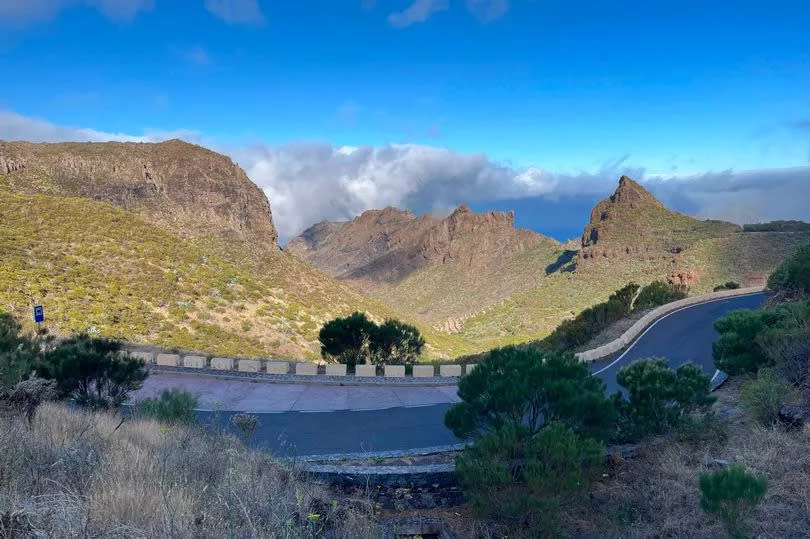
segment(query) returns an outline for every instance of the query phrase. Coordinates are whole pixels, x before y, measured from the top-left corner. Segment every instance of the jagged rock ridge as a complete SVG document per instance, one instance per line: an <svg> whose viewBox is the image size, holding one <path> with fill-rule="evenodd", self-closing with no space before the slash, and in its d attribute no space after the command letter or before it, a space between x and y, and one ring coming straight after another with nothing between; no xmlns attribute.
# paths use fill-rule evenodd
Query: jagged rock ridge
<svg viewBox="0 0 810 539"><path fill-rule="evenodd" d="M466 269L482 268L543 243L556 243L555 241L529 230L514 228L514 213L492 211L480 214L473 212L465 205L461 205L449 216L443 219L431 214L416 216L409 212L389 207L382 210L368 210L350 222L320 222L289 242L288 251L339 278L393 283L420 268L434 263L459 265Z"/></svg>
<svg viewBox="0 0 810 539"><path fill-rule="evenodd" d="M161 143L74 143L40 144L24 142L0 142L0 184L21 192L76 196L107 202L139 214L151 221L174 230L185 236L219 235L230 240L242 241L269 249L275 249L278 235L273 224L270 205L263 191L228 157L178 139Z"/></svg>

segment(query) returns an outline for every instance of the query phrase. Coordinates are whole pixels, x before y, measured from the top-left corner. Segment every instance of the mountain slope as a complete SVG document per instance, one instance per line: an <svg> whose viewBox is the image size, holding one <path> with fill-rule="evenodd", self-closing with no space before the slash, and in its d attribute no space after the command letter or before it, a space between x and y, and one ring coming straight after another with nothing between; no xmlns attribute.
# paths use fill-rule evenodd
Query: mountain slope
<svg viewBox="0 0 810 539"><path fill-rule="evenodd" d="M377 211L367 211L351 222L319 223L291 241L286 250L389 305L395 305L415 318L451 333L455 332L464 319L504 299L544 275L545 268L559 256L560 245L554 240L528 230L514 228L514 213L497 212L475 213L463 204L444 220L432 215L417 216L393 208Z"/></svg>
<svg viewBox="0 0 810 539"><path fill-rule="evenodd" d="M16 192L35 193L80 197L107 202L133 212L149 221L189 237L215 235L229 241L246 242L266 249L275 248L277 234L272 221L270 205L262 190L252 183L243 171L227 157L204 148L177 140L157 144L139 143L76 143L36 144L24 142L0 142L0 184Z"/></svg>
<svg viewBox="0 0 810 539"><path fill-rule="evenodd" d="M56 144L0 143L0 309L11 312L30 325L30 306L41 301L45 308L48 327L58 333L85 331L133 341L223 355L301 358L318 355L317 332L325 320L361 309L377 320L401 315L339 282L278 248L268 201L264 195L229 158L186 143L173 141L160 144ZM447 356L463 352L456 339L425 327L429 356Z"/></svg>
<svg viewBox="0 0 810 539"><path fill-rule="evenodd" d="M602 300L632 280L643 285L659 278L689 287L695 293L709 291L718 284L733 280L748 285L764 282L765 276L799 245L810 242L808 231L774 232L745 232L735 224L718 221L702 221L670 210L632 179L622 176L614 194L596 205L584 230L579 248L575 250L527 231L514 231L512 215L494 212L480 216L462 208L438 225L431 227L410 245L409 257L403 256L403 246L387 250L381 242L370 258L359 245L352 251L349 260L375 260L336 274L340 279L409 315L463 340L469 348L483 350L493 346L543 337L565 319ZM351 230L352 224L319 224L330 231L317 242L311 242L304 257L318 266L321 249L340 251L345 243L342 234ZM453 220L467 223L459 243L433 240L454 229ZM404 272L387 271L376 274L368 267L391 265L402 259L409 261ZM399 221L388 222L383 237L395 237ZM373 279L379 275L397 275L396 279Z"/></svg>

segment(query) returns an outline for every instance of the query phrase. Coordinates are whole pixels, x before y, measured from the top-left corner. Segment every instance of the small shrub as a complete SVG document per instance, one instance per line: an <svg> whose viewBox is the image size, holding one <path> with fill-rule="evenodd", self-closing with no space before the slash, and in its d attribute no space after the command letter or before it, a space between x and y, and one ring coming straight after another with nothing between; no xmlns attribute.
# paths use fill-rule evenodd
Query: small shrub
<svg viewBox="0 0 810 539"><path fill-rule="evenodd" d="M794 255L781 263L768 279L768 287L775 292L790 294L810 294L810 245L806 245L798 249Z"/></svg>
<svg viewBox="0 0 810 539"><path fill-rule="evenodd" d="M163 390L160 396L156 398L143 399L136 407L136 414L153 418L165 423L172 424L182 423L189 424L196 422L196 416L195 409L198 404L198 399L190 393L184 390L174 388Z"/></svg>
<svg viewBox="0 0 810 539"><path fill-rule="evenodd" d="M710 514L716 514L723 522L732 537L745 537L746 527L746 518L763 498L767 490L767 480L748 472L742 465L736 465L728 468L701 475L699 481L699 486L701 493L700 504L703 510Z"/></svg>
<svg viewBox="0 0 810 539"><path fill-rule="evenodd" d="M47 351L37 364L36 369L39 376L56 380L59 397L71 399L81 406L93 408L113 408L125 402L129 392L139 389L148 374L143 361L121 355L121 344L116 341L92 338L86 335L79 335L62 342L52 350Z"/></svg>
<svg viewBox="0 0 810 539"><path fill-rule="evenodd" d="M742 310L732 312L714 323L715 328L721 335L719 339L713 343L713 357L717 368L731 375L746 373L754 373L761 367L770 365L771 362L758 343L757 338L766 328L768 320L774 316L762 310Z"/></svg>
<svg viewBox="0 0 810 539"><path fill-rule="evenodd" d="M602 446L593 440L580 438L567 426L559 422L552 423L533 436L520 424L510 422L492 431L456 458L456 472L463 491L477 515L506 524L515 534L533 537L559 534L559 516L562 506L584 490L599 475L604 457Z"/></svg>
<svg viewBox="0 0 810 539"><path fill-rule="evenodd" d="M365 313L356 312L346 318L337 318L324 324L319 333L319 340L321 344L321 354L324 359L345 363L351 367L359 363L368 363L370 358L369 345L372 336L376 328L376 324L367 318Z"/></svg>
<svg viewBox="0 0 810 539"><path fill-rule="evenodd" d="M238 413L233 416L231 421L241 434L245 443L248 444L258 426L258 416L246 413Z"/></svg>
<svg viewBox="0 0 810 539"><path fill-rule="evenodd" d="M338 318L324 324L319 334L321 345L321 354L324 358L345 363L351 367L359 363L371 363L382 365L386 363L411 364L417 361L425 345L425 341L418 328L395 319L389 319L379 326L372 321L363 313L356 312L345 318Z"/></svg>
<svg viewBox="0 0 810 539"><path fill-rule="evenodd" d="M781 315L780 319L775 326L758 335L757 342L763 352L781 376L797 387L810 382L810 301L782 305L779 309Z"/></svg>
<svg viewBox="0 0 810 539"><path fill-rule="evenodd" d="M641 289L634 305L635 310L641 310L654 308L669 303L685 298L687 295L685 289L677 285L667 283L663 281L655 281Z"/></svg>
<svg viewBox="0 0 810 539"><path fill-rule="evenodd" d="M420 332L417 328L394 319L388 319L373 332L370 343L370 351L375 364L382 365L386 363L405 364L412 364L417 361L425 345L425 341Z"/></svg>
<svg viewBox="0 0 810 539"><path fill-rule="evenodd" d="M508 423L523 424L530 434L535 435L549 422L562 421L579 434L603 440L611 435L615 418L614 410L604 392L604 386L601 380L589 374L588 366L568 353L558 351L552 352L529 348L506 347L491 351L472 373L462 377L459 383L458 394L462 401L451 408L445 416L445 424L459 437L477 437Z"/></svg>
<svg viewBox="0 0 810 539"><path fill-rule="evenodd" d="M725 290L734 290L739 289L741 285L738 283L734 281L729 281L721 285L716 286L714 289L715 292Z"/></svg>
<svg viewBox="0 0 810 539"><path fill-rule="evenodd" d="M636 284L630 283L610 296L607 302L600 303L584 310L572 319L563 321L552 333L540 342L540 346L549 349L562 349L571 350L586 343L592 338L613 323L623 318L631 313L633 301L639 288Z"/></svg>
<svg viewBox="0 0 810 539"><path fill-rule="evenodd" d="M53 340L44 333L33 335L27 335L22 332L22 326L9 314L0 311L0 389L11 388L24 379L24 377L30 374L44 347L48 345Z"/></svg>
<svg viewBox="0 0 810 539"><path fill-rule="evenodd" d="M741 390L740 399L744 410L750 419L767 426L775 424L779 418L779 410L782 403L793 399L795 395L795 389L787 382L777 376L773 369L763 368L757 373L757 378L744 384Z"/></svg>
<svg viewBox="0 0 810 539"><path fill-rule="evenodd" d="M634 439L650 434L661 434L674 427L680 426L695 411L707 413L715 399L711 394L709 378L700 369L691 363L686 363L673 370L664 359L648 359L637 361L619 370L617 377L618 383L627 390L629 397L625 400L618 392L614 397L620 416L620 436L627 439Z"/></svg>

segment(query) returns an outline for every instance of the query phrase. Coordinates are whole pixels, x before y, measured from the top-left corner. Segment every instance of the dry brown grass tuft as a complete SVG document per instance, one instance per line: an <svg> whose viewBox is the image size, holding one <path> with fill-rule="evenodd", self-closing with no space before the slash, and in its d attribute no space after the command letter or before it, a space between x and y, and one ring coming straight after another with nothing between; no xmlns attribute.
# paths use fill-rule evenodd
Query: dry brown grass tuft
<svg viewBox="0 0 810 539"><path fill-rule="evenodd" d="M376 537L380 533L369 508L359 505L349 506L330 497L321 487L308 483L266 453L248 450L234 437L206 433L193 427L167 427L151 420L124 421L112 414L76 412L58 404L42 405L31 429L20 418L0 417L0 537L40 536L45 537L101 536L108 537Z"/></svg>

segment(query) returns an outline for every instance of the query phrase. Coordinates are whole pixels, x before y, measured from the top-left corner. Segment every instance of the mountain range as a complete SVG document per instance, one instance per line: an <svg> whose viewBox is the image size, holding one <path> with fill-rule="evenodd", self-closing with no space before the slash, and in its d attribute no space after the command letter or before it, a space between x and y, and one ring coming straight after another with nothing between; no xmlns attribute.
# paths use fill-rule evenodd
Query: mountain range
<svg viewBox="0 0 810 539"><path fill-rule="evenodd" d="M317 331L330 318L359 310L378 320L394 316L418 325L428 341L427 356L445 358L544 336L562 320L601 300L625 283L666 279L702 292L730 279L747 284L760 282L796 245L810 241L808 231L747 232L732 223L701 221L669 210L633 180L622 177L614 195L596 205L580 241L563 243L529 230L516 229L512 212L475 213L463 204L447 216L419 215L393 208L367 211L350 222L319 222L279 249L270 200L229 157L175 139L164 143L48 143L0 142L0 308L27 320L31 305L43 303L48 327L57 333L80 331L166 347L245 357L315 358L318 354Z"/></svg>

